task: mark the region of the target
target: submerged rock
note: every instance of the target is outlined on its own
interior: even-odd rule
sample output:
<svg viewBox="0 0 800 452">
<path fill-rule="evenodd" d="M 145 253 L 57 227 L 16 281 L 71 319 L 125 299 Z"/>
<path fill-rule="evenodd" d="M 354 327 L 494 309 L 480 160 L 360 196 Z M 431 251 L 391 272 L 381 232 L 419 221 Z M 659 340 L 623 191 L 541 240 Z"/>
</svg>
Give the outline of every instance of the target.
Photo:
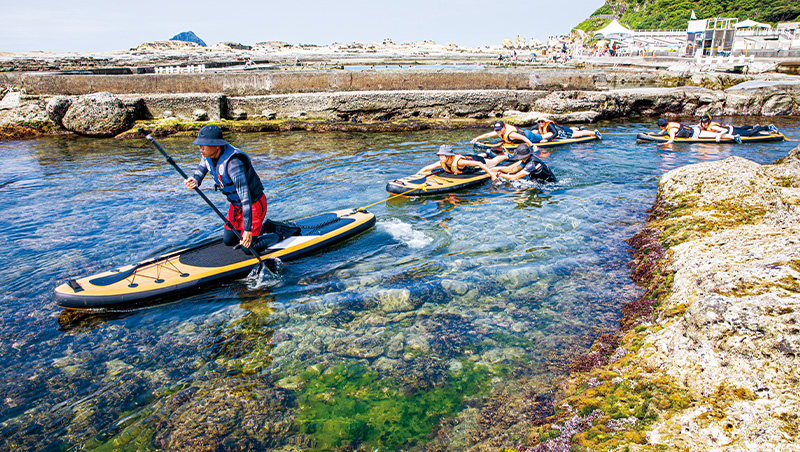
<svg viewBox="0 0 800 452">
<path fill-rule="evenodd" d="M 73 102 L 72 98 L 65 96 L 56 96 L 48 101 L 46 108 L 48 118 L 60 127 L 64 127 L 62 121 L 67 111 Z"/>
<path fill-rule="evenodd" d="M 411 295 L 410 290 L 406 289 L 390 289 L 380 291 L 376 297 L 379 309 L 386 313 L 390 313 L 410 311 L 416 309 L 418 306 L 417 302 L 413 301 Z"/>
</svg>

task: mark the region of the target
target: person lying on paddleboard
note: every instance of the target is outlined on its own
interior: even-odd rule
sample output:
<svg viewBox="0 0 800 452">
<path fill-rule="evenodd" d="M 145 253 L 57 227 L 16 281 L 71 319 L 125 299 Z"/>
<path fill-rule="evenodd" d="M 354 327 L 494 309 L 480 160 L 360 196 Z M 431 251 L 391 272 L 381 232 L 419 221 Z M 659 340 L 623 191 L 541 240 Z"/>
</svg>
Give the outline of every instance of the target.
<svg viewBox="0 0 800 452">
<path fill-rule="evenodd" d="M 528 129 L 521 128 L 508 124 L 506 124 L 502 121 L 495 121 L 493 128 L 494 130 L 481 135 L 471 140 L 471 143 L 475 143 L 480 140 L 492 137 L 497 136 L 501 139 L 503 144 L 515 145 L 522 142 L 530 146 L 535 146 L 533 144 L 542 140 L 542 136 Z"/>
<path fill-rule="evenodd" d="M 557 180 L 552 172 L 543 161 L 533 154 L 532 150 L 526 145 L 520 145 L 515 151 L 513 156 L 509 160 L 517 162 L 508 166 L 498 167 L 492 169 L 497 172 L 497 177 L 513 181 L 528 177 L 532 180 L 536 180 L 544 182 L 557 182 Z"/>
<path fill-rule="evenodd" d="M 689 138 L 693 139 L 700 138 L 714 138 L 717 134 L 701 130 L 700 126 L 690 126 L 679 122 L 669 121 L 661 117 L 657 122 L 658 127 L 662 129 L 661 132 L 655 135 L 668 135 L 669 139 L 665 144 L 670 144 L 674 142 L 676 138 Z M 740 139 L 736 142 L 741 143 Z"/>
<path fill-rule="evenodd" d="M 582 138 L 580 137 L 595 136 L 601 138 L 600 132 L 596 130 L 594 131 L 579 129 L 574 130 L 566 126 L 559 125 L 543 117 L 537 118 L 537 130 L 541 137 L 543 142 L 547 142 L 559 139 Z"/>
<path fill-rule="evenodd" d="M 435 169 L 439 168 L 443 168 L 445 172 L 452 174 L 465 174 L 476 173 L 481 170 L 489 174 L 493 181 L 497 180 L 495 174 L 491 171 L 491 167 L 493 167 L 502 161 L 508 159 L 504 153 L 488 161 L 483 157 L 475 155 L 466 155 L 458 154 L 454 152 L 451 145 L 441 145 L 437 154 L 439 157 L 439 162 L 425 166 L 418 171 L 418 174 L 428 174 Z"/>
<path fill-rule="evenodd" d="M 230 203 L 226 218 L 242 236 L 241 242 L 226 224 L 223 234 L 223 242 L 230 247 L 240 243 L 243 248 L 252 246 L 258 250 L 266 248 L 259 241 L 258 237 L 262 230 L 267 210 L 267 203 L 262 183 L 254 168 L 250 159 L 246 154 L 229 144 L 223 137 L 221 129 L 214 125 L 206 125 L 200 129 L 197 138 L 192 144 L 198 145 L 202 158 L 193 175 L 185 179 L 185 186 L 190 189 L 199 187 L 206 174 L 210 173 L 215 185 L 227 198 Z M 276 240 L 268 236 L 260 239 L 269 239 L 273 244 Z"/>
<path fill-rule="evenodd" d="M 778 133 L 777 129 L 774 125 L 764 126 L 757 125 L 755 126 L 745 126 L 737 127 L 727 124 L 723 124 L 713 120 L 710 114 L 706 113 L 701 117 L 699 126 L 702 130 L 716 134 L 716 141 L 719 142 L 721 138 L 733 139 L 739 141 L 737 137 L 745 136 L 749 137 L 759 135 L 763 133 L 767 134 Z"/>
</svg>

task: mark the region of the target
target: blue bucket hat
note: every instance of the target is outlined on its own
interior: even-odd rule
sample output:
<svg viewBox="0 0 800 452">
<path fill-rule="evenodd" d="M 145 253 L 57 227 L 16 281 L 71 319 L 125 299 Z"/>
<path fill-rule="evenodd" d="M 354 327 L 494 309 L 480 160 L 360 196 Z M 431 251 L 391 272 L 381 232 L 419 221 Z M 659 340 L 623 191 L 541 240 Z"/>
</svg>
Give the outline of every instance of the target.
<svg viewBox="0 0 800 452">
<path fill-rule="evenodd" d="M 223 137 L 221 129 L 215 125 L 205 125 L 200 130 L 197 139 L 192 142 L 192 144 L 202 146 L 224 146 L 229 144 Z"/>
</svg>

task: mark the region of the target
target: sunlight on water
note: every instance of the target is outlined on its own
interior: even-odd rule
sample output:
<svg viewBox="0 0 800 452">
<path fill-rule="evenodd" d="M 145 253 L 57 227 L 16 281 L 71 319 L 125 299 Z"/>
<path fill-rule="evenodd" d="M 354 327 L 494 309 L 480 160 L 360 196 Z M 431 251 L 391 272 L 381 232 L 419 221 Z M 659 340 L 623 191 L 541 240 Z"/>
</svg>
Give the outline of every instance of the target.
<svg viewBox="0 0 800 452">
<path fill-rule="evenodd" d="M 533 413 L 546 414 L 573 358 L 587 351 L 594 337 L 617 328 L 621 307 L 643 293 L 629 279 L 627 239 L 642 227 L 662 173 L 686 164 L 740 156 L 768 164 L 784 156 L 796 143 L 668 147 L 636 142 L 632 135 L 605 135 L 603 141 L 554 149 L 542 156 L 558 178 L 558 183 L 490 183 L 460 192 L 424 198 L 393 198 L 384 190 L 387 181 L 408 175 L 436 160 L 435 151 L 444 143 L 470 154 L 469 140 L 483 131 L 464 130 L 386 134 L 332 133 L 229 134 L 226 138 L 249 154 L 265 185 L 271 220 L 292 220 L 328 211 L 368 206 L 378 219 L 374 228 L 311 256 L 289 261 L 274 274 L 264 272 L 213 286 L 172 302 L 128 312 L 86 314 L 61 310 L 51 299 L 51 290 L 63 281 L 147 258 L 222 235 L 220 221 L 144 140 L 93 140 L 68 136 L 0 144 L 0 202 L 4 207 L 0 222 L 8 245 L 1 247 L 0 360 L 0 449 L 22 450 L 272 450 L 291 448 L 302 450 L 465 450 L 496 437 L 509 447 L 524 443 Z M 189 173 L 200 158 L 189 136 L 158 140 Z M 653 128 L 653 123 L 599 123 L 603 131 L 629 133 Z M 202 187 L 218 208 L 227 209 L 225 199 L 206 183 Z M 788 136 L 800 135 L 800 122 L 778 123 Z"/>
</svg>

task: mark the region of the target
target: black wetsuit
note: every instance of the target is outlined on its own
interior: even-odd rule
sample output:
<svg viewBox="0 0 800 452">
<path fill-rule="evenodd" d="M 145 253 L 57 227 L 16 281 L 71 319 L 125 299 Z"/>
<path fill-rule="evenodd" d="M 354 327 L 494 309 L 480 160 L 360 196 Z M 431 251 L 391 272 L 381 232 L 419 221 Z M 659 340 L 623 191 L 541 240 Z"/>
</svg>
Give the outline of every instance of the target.
<svg viewBox="0 0 800 452">
<path fill-rule="evenodd" d="M 544 182 L 557 182 L 557 180 L 552 172 L 543 161 L 534 155 L 531 155 L 530 159 L 521 170 L 529 173 L 530 180 L 536 180 Z"/>
</svg>

